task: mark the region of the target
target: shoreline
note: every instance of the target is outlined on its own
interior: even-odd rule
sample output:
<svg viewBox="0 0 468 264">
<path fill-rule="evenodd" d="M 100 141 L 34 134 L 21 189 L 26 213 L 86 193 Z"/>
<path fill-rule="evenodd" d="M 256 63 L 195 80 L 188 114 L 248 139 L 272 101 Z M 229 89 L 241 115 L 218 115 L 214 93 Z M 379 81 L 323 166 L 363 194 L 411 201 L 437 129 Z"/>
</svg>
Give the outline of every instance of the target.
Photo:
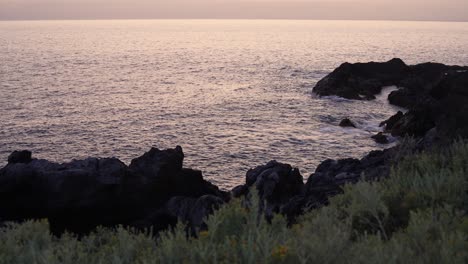
<svg viewBox="0 0 468 264">
<path fill-rule="evenodd" d="M 246 196 L 252 188 L 258 189 L 262 204 L 261 213 L 269 220 L 276 213 L 281 213 L 291 222 L 311 208 L 318 208 L 328 204 L 329 198 L 344 192 L 342 186 L 363 180 L 377 181 L 388 176 L 391 168 L 403 157 L 397 157 L 401 151 L 398 146 L 383 150 L 372 151 L 360 159 L 324 160 L 306 181 L 297 169 L 288 164 L 272 161 L 247 171 L 245 184 L 237 186 L 228 192 L 205 180 L 201 172 L 183 167 L 184 154 L 180 146 L 173 149 L 161 150 L 153 148 L 127 165 L 115 158 L 89 158 L 60 164 L 43 160 L 32 159 L 32 153 L 28 151 L 19 151 L 11 153 L 7 165 L 0 170 L 0 193 L 5 199 L 0 202 L 1 221 L 23 221 L 27 219 L 49 218 L 52 233 L 59 235 L 66 231 L 82 234 L 86 234 L 98 226 L 112 227 L 122 225 L 142 229 L 151 228 L 155 231 L 164 230 L 180 221 L 187 222 L 193 231 L 203 225 L 205 217 L 231 199 Z M 382 122 L 384 133 L 376 135 L 383 141 L 390 135 L 397 137 L 412 136 L 418 139 L 409 147 L 406 141 L 403 147 L 410 153 L 431 148 L 458 138 L 467 138 L 468 124 L 464 123 L 468 111 L 459 111 L 467 107 L 468 67 L 453 66 L 431 63 L 409 66 L 397 58 L 385 63 L 345 63 L 317 83 L 313 91 L 320 96 L 339 96 L 352 100 L 375 100 L 375 95 L 381 92 L 383 87 L 394 85 L 400 88 L 389 93 L 388 99 L 392 105 L 408 108 L 406 113 L 400 112 Z M 353 126 L 351 119 L 347 126 Z"/>
</svg>

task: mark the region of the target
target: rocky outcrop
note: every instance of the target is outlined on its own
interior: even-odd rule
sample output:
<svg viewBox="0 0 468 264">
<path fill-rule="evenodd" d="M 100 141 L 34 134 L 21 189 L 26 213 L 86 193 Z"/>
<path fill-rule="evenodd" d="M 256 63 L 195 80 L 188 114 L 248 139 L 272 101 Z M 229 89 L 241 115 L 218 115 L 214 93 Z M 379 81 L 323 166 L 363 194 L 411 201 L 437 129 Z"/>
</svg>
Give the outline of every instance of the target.
<svg viewBox="0 0 468 264">
<path fill-rule="evenodd" d="M 249 187 L 258 190 L 260 201 L 260 213 L 265 215 L 267 219 L 271 219 L 273 213 L 280 213 L 287 217 L 290 224 L 294 223 L 296 218 L 305 212 L 309 210 L 327 205 L 330 197 L 343 193 L 342 186 L 355 183 L 361 180 L 378 180 L 387 177 L 390 173 L 390 168 L 398 160 L 395 156 L 399 147 L 395 147 L 381 151 L 373 151 L 360 160 L 356 159 L 326 160 L 319 165 L 314 173 L 310 175 L 306 183 L 302 184 L 302 177 L 296 169 L 292 169 L 290 165 L 272 161 L 265 165 L 249 170 L 246 176 L 246 184 L 236 187 L 232 191 L 234 197 L 248 196 Z"/>
<path fill-rule="evenodd" d="M 274 213 L 279 213 L 282 207 L 287 203 L 295 196 L 302 194 L 304 186 L 303 178 L 298 169 L 292 168 L 289 164 L 285 164 L 274 161 L 271 161 L 263 166 L 259 166 L 248 171 L 246 175 L 246 181 L 245 188 L 255 187 L 258 192 L 260 199 L 260 209 L 265 215 L 267 219 L 271 219 Z"/>
<path fill-rule="evenodd" d="M 204 222 L 204 218 L 212 213 L 219 208 L 225 201 L 219 197 L 211 195 L 205 195 L 198 198 L 184 197 L 179 197 L 181 196 L 171 198 L 167 203 L 165 208 L 170 216 L 172 216 L 176 218 L 183 223 L 188 223 L 190 231 L 192 235 L 196 235 L 196 232 L 200 229 L 206 229 L 206 226 Z"/>
<path fill-rule="evenodd" d="M 404 115 L 403 112 L 399 111 L 394 115 L 392 116 L 388 119 L 380 123 L 380 127 L 384 127 L 386 131 L 391 131 L 397 122 L 398 122 L 402 119 Z"/>
<path fill-rule="evenodd" d="M 90 158 L 83 160 L 75 160 L 68 163 L 60 164 L 31 158 L 31 153 L 26 151 L 12 153 L 6 166 L 0 170 L 0 218 L 7 221 L 21 221 L 27 219 L 48 218 L 53 233 L 60 233 L 66 230 L 78 233 L 85 233 L 100 225 L 104 226 L 127 225 L 141 228 L 152 227 L 165 228 L 174 221 L 166 220 L 179 217 L 179 215 L 167 213 L 166 207 L 169 200 L 176 196 L 195 200 L 204 197 L 215 197 L 221 201 L 228 200 L 228 194 L 203 179 L 201 172 L 182 168 L 184 155 L 180 146 L 174 149 L 162 150 L 153 148 L 142 156 L 133 160 L 129 167 L 116 158 Z M 200 214 L 193 221 L 193 225 L 199 225 Z M 160 216 L 149 221 L 151 214 Z M 201 213 L 210 211 L 206 209 Z"/>
<path fill-rule="evenodd" d="M 32 161 L 32 153 L 29 151 L 26 150 L 22 151 L 15 151 L 10 154 L 8 158 L 8 163 L 30 163 L 28 162 Z"/>
<path fill-rule="evenodd" d="M 468 137 L 468 95 L 468 67 L 452 66 L 436 63 L 426 63 L 408 66 L 398 58 L 387 62 L 379 63 L 374 62 L 353 64 L 347 63 L 343 64 L 316 84 L 313 91 L 319 95 L 335 95 L 355 100 L 372 99 L 375 94 L 379 93 L 382 87 L 395 84 L 399 89 L 390 93 L 388 99 L 391 104 L 408 108 L 408 112 L 404 114 L 400 112 L 381 124 L 385 126 L 385 130 L 395 136 L 407 136 L 424 137 L 429 130 L 436 128 L 440 138 L 450 140 L 457 137 Z M 384 142 L 384 137 L 378 136 L 377 140 Z"/>
<path fill-rule="evenodd" d="M 381 92 L 382 88 L 385 86 L 395 85 L 396 83 L 407 75 L 410 68 L 400 59 L 393 59 L 389 61 L 381 63 L 380 62 L 360 63 L 350 64 L 352 63 L 345 63 L 341 65 L 331 73 L 317 83 L 313 90 L 317 94 L 321 96 L 326 96 L 335 95 L 349 99 L 366 100 L 375 99 L 375 95 Z"/>
</svg>

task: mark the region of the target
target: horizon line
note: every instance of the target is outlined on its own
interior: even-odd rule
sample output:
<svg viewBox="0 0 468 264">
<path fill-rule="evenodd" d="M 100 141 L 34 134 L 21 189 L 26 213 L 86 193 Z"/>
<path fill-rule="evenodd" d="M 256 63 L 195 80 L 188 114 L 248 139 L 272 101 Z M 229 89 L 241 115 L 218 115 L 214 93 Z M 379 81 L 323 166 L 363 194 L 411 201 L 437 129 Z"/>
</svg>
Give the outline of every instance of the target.
<svg viewBox="0 0 468 264">
<path fill-rule="evenodd" d="M 288 18 L 55 18 L 39 19 L 35 18 L 5 19 L 0 18 L 0 22 L 17 22 L 40 21 L 107 21 L 130 20 L 263 20 L 267 21 L 280 20 L 303 21 L 370 21 L 393 22 L 432 22 L 463 23 L 468 23 L 468 20 L 428 20 L 422 19 L 420 20 L 416 19 L 412 20 L 390 19 L 320 19 Z"/>
</svg>

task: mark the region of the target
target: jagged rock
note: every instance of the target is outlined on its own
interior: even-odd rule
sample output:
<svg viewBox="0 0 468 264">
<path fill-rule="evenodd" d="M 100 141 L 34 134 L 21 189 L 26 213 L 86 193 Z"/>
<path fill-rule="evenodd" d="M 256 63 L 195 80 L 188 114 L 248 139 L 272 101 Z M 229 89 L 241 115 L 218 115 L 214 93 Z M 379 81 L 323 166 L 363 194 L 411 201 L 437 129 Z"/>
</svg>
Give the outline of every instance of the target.
<svg viewBox="0 0 468 264">
<path fill-rule="evenodd" d="M 429 63 L 423 63 L 411 66 L 409 71 L 405 78 L 401 79 L 398 84 L 401 87 L 408 88 L 409 94 L 416 95 L 427 94 L 443 80 L 446 76 L 448 74 L 462 70 L 466 70 L 466 67 L 456 66 L 450 66 L 439 63 L 427 62 Z"/>
<path fill-rule="evenodd" d="M 9 221 L 19 221 L 27 219 L 37 219 L 48 218 L 53 232 L 58 235 L 66 230 L 81 234 L 88 232 L 97 226 L 131 225 L 138 222 L 140 228 L 145 228 L 141 223 L 148 223 L 153 227 L 162 227 L 171 222 L 169 216 L 160 218 L 162 222 L 146 221 L 153 212 L 159 212 L 170 198 L 176 196 L 183 196 L 195 199 L 208 195 L 223 200 L 229 200 L 229 194 L 220 190 L 214 185 L 204 180 L 200 171 L 182 168 L 184 154 L 181 147 L 173 149 L 163 150 L 153 149 L 133 161 L 128 167 L 118 159 L 112 158 L 91 158 L 60 164 L 42 160 L 33 159 L 27 163 L 17 163 L 26 159 L 15 158 L 0 170 L 0 218 Z"/>
<path fill-rule="evenodd" d="M 29 163 L 32 159 L 32 154 L 30 151 L 24 150 L 22 151 L 15 151 L 8 156 L 8 163 Z"/>
<path fill-rule="evenodd" d="M 247 195 L 249 191 L 249 189 L 247 185 L 239 185 L 232 189 L 231 192 L 232 197 L 237 198 Z"/>
<path fill-rule="evenodd" d="M 246 187 L 255 186 L 258 191 L 259 197 L 260 195 L 261 209 L 267 218 L 271 218 L 274 213 L 278 213 L 282 205 L 288 202 L 293 197 L 302 193 L 304 186 L 303 178 L 297 169 L 293 169 L 289 164 L 285 164 L 275 161 L 271 161 L 265 165 L 257 167 L 248 171 L 246 175 Z"/>
<path fill-rule="evenodd" d="M 434 106 L 434 111 L 437 115 L 435 122 L 437 127 L 439 136 L 450 139 L 459 137 L 468 138 L 468 70 L 454 72 L 447 74 L 440 84 L 431 91 L 431 95 L 440 103 Z"/>
<path fill-rule="evenodd" d="M 280 213 L 286 217 L 289 227 L 296 222 L 297 217 L 303 214 L 308 211 L 322 207 L 325 204 L 320 199 L 312 195 L 298 195 L 293 197 L 285 204 L 281 207 Z"/>
<path fill-rule="evenodd" d="M 359 100 L 366 99 L 375 99 L 375 95 L 381 92 L 383 87 L 393 85 L 406 75 L 410 68 L 400 59 L 393 59 L 389 61 L 381 63 L 377 62 L 363 63 L 354 63 L 356 64 L 345 63 L 341 65 L 331 73 L 317 83 L 313 90 L 317 94 L 323 96 L 335 95 L 349 99 L 355 99 Z"/>
<path fill-rule="evenodd" d="M 379 133 L 371 137 L 373 139 L 378 143 L 381 144 L 388 144 L 389 142 L 389 141 L 386 135 L 385 135 L 381 132 L 379 132 Z"/>
<path fill-rule="evenodd" d="M 342 193 L 342 189 L 339 186 L 334 176 L 330 176 L 331 174 L 324 172 L 316 172 L 311 175 L 310 176 L 305 186 L 306 190 L 306 196 L 313 196 L 318 199 L 321 204 L 324 204 L 328 202 L 328 197 L 330 197 Z M 353 175 L 353 177 L 359 177 L 359 175 Z"/>
<path fill-rule="evenodd" d="M 406 88 L 401 88 L 399 89 L 391 92 L 388 96 L 388 100 L 390 104 L 406 108 L 410 108 L 413 105 L 418 101 L 418 94 Z"/>
<path fill-rule="evenodd" d="M 431 129 L 436 127 L 440 136 L 449 140 L 458 137 L 468 137 L 468 67 L 450 66 L 438 63 L 426 63 L 409 66 L 397 58 L 388 62 L 378 63 L 373 62 L 352 64 L 344 63 L 330 74 L 317 83 L 313 91 L 320 95 L 336 95 L 351 99 L 373 99 L 373 95 L 378 94 L 383 86 L 394 85 L 401 88 L 390 93 L 388 98 L 390 103 L 396 105 L 408 108 L 408 112 L 404 114 L 399 112 L 397 115 L 382 123 L 393 136 L 408 136 L 422 137 Z"/>
<path fill-rule="evenodd" d="M 283 201 L 298 194 L 302 191 L 304 185 L 303 178 L 297 169 L 290 167 L 292 165 L 280 163 L 276 161 L 271 161 L 264 166 L 260 166 L 247 172 L 247 186 L 255 185 L 261 196 L 265 199 L 272 201 Z"/>
<path fill-rule="evenodd" d="M 422 137 L 426 132 L 435 127 L 435 123 L 437 119 L 437 114 L 435 108 L 438 102 L 428 98 L 425 102 L 418 105 L 413 108 L 409 111 L 400 119 L 395 123 L 390 131 L 393 136 L 411 136 Z"/>
<path fill-rule="evenodd" d="M 213 211 L 219 209 L 224 202 L 221 198 L 211 195 L 205 195 L 198 198 L 184 197 L 180 196 L 171 198 L 166 204 L 166 208 L 170 215 L 177 218 L 180 221 L 184 223 L 188 223 L 192 234 L 195 235 L 197 231 L 204 227 L 204 219 L 209 215 L 213 213 Z"/>
<path fill-rule="evenodd" d="M 152 148 L 142 156 L 132 160 L 130 166 L 129 164 L 129 169 L 133 175 L 139 176 L 143 184 L 151 184 L 159 182 L 164 181 L 163 177 L 167 175 L 173 175 L 180 171 L 182 167 L 184 156 L 182 149 L 179 145 L 175 149 L 165 150 L 163 151 L 156 148 Z"/>
<path fill-rule="evenodd" d="M 395 125 L 396 123 L 402 119 L 404 115 L 403 112 L 399 111 L 398 110 L 397 114 L 393 115 L 393 116 L 386 120 L 381 123 L 380 122 L 380 127 L 385 126 L 385 130 L 388 131 L 392 129 Z"/>
<path fill-rule="evenodd" d="M 344 127 L 351 127 L 356 128 L 356 126 L 350 119 L 346 118 L 344 119 L 340 122 L 339 126 Z"/>
<path fill-rule="evenodd" d="M 333 178 L 337 175 L 342 172 L 352 172 L 359 173 L 363 169 L 361 164 L 359 160 L 351 158 L 346 158 L 348 159 L 334 160 L 329 159 L 321 163 L 316 169 L 315 173 L 320 173 Z"/>
</svg>

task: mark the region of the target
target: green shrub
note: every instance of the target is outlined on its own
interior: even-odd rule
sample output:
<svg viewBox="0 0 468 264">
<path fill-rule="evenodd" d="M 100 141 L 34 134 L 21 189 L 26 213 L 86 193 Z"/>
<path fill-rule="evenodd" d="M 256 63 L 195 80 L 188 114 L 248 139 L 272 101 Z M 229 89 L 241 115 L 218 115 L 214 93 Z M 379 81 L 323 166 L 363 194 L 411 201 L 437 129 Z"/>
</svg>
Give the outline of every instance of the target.
<svg viewBox="0 0 468 264">
<path fill-rule="evenodd" d="M 121 228 L 111 229 L 99 229 L 94 233 L 79 240 L 72 235 L 66 234 L 59 238 L 51 236 L 47 221 L 29 222 L 9 225 L 0 230 L 0 263 L 195 263 L 468 263 L 468 218 L 467 214 L 468 146 L 467 142 L 457 141 L 448 149 L 415 154 L 401 159 L 388 178 L 379 182 L 362 182 L 344 187 L 344 194 L 332 198 L 329 206 L 309 212 L 301 217 L 296 225 L 288 228 L 283 217 L 275 216 L 270 224 L 258 216 L 258 197 L 254 195 L 250 202 L 251 206 L 246 210 L 243 201 L 235 200 L 220 209 L 206 220 L 208 231 L 200 231 L 197 238 L 187 238 L 184 224 L 180 224 L 173 230 L 161 233 L 155 240 L 151 235 Z"/>
</svg>

